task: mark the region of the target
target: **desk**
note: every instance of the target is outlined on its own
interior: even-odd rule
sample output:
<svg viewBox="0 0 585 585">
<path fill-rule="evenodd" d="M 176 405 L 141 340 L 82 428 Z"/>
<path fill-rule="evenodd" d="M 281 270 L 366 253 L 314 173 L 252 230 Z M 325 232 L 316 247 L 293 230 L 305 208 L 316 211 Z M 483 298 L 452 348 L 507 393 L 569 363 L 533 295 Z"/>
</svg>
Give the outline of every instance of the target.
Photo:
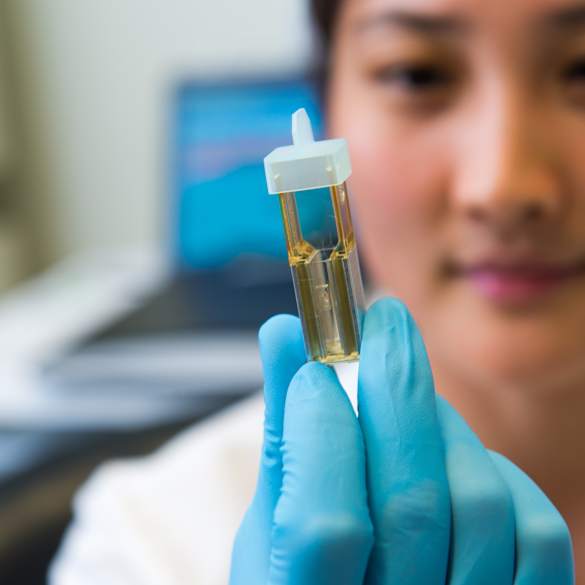
<svg viewBox="0 0 585 585">
<path fill-rule="evenodd" d="M 68 522 L 71 496 L 95 466 L 108 458 L 148 453 L 188 424 L 195 423 L 238 398 L 227 394 L 191 403 L 188 409 L 183 402 L 138 396 L 121 397 L 69 392 L 62 395 L 46 387 L 39 369 L 41 365 L 107 322 L 115 320 L 139 304 L 168 278 L 167 266 L 156 255 L 143 252 L 85 255 L 70 259 L 0 298 L 0 583 L 44 583 L 44 574 Z"/>
<path fill-rule="evenodd" d="M 169 271 L 160 257 L 147 251 L 116 251 L 91 254 L 84 254 L 65 261 L 36 278 L 16 288 L 0 297 L 0 427 L 60 429 L 116 424 L 109 404 L 102 404 L 94 398 L 69 396 L 65 398 L 46 392 L 39 370 L 42 364 L 106 322 L 114 320 L 132 308 L 167 278 Z M 147 421 L 148 410 L 142 413 Z M 131 421 L 119 421 L 126 424 Z"/>
</svg>

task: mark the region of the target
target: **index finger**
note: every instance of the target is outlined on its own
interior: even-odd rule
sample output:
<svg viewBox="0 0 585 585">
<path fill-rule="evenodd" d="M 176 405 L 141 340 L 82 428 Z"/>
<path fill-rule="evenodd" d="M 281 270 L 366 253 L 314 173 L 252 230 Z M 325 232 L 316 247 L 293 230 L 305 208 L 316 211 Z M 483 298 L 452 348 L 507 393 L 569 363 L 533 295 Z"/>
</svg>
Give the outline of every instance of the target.
<svg viewBox="0 0 585 585">
<path fill-rule="evenodd" d="M 379 584 L 444 584 L 446 576 L 450 533 L 450 503 L 444 456 L 444 448 L 436 411 L 433 379 L 422 339 L 412 318 L 404 305 L 395 299 L 381 299 L 366 314 L 359 370 L 358 393 L 359 418 L 366 447 L 368 495 L 375 536 L 367 580 Z"/>
</svg>

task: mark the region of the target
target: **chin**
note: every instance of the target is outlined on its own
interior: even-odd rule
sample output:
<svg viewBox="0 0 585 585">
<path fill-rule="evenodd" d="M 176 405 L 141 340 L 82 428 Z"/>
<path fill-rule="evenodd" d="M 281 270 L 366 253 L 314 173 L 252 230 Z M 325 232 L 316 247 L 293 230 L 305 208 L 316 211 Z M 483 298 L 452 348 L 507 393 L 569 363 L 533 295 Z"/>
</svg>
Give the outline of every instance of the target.
<svg viewBox="0 0 585 585">
<path fill-rule="evenodd" d="M 470 298 L 460 299 L 443 307 L 432 315 L 428 312 L 419 318 L 432 360 L 438 371 L 448 371 L 451 377 L 465 378 L 471 385 L 500 388 L 511 387 L 535 391 L 557 391 L 563 388 L 581 386 L 585 390 L 585 313 L 581 303 L 553 303 L 538 310 L 510 312 Z"/>
</svg>

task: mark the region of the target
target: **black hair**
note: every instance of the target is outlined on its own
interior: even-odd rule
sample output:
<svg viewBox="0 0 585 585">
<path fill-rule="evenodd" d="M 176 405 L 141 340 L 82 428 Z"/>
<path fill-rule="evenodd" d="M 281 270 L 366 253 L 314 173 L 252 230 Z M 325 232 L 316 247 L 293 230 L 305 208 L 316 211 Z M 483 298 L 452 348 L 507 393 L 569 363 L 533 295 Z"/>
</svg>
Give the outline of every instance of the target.
<svg viewBox="0 0 585 585">
<path fill-rule="evenodd" d="M 325 104 L 327 89 L 329 73 L 329 60 L 334 31 L 335 26 L 339 10 L 342 0 L 311 0 L 311 14 L 320 43 L 320 56 L 314 64 L 314 75 L 316 79 L 322 103 Z"/>
<path fill-rule="evenodd" d="M 317 29 L 321 36 L 324 52 L 328 53 L 332 41 L 333 33 L 337 15 L 342 0 L 312 0 L 311 6 L 313 19 Z"/>
</svg>

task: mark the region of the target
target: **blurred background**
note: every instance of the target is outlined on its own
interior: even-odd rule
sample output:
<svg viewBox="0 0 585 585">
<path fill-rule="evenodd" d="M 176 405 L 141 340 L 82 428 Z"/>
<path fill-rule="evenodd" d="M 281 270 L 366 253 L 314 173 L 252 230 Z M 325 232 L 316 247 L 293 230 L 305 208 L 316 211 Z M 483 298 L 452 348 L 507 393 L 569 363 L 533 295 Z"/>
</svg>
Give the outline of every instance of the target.
<svg viewBox="0 0 585 585">
<path fill-rule="evenodd" d="M 105 459 L 150 452 L 173 434 L 259 389 L 261 380 L 255 337 L 258 324 L 275 312 L 296 310 L 287 263 L 277 200 L 267 196 L 261 159 L 275 147 L 290 143 L 290 114 L 299 107 L 308 108 L 318 135 L 324 133 L 315 70 L 318 52 L 304 0 L 213 0 L 99 0 L 3 0 L 0 4 L 0 583 L 41 583 L 69 518 L 71 496 L 95 466 Z"/>
</svg>

